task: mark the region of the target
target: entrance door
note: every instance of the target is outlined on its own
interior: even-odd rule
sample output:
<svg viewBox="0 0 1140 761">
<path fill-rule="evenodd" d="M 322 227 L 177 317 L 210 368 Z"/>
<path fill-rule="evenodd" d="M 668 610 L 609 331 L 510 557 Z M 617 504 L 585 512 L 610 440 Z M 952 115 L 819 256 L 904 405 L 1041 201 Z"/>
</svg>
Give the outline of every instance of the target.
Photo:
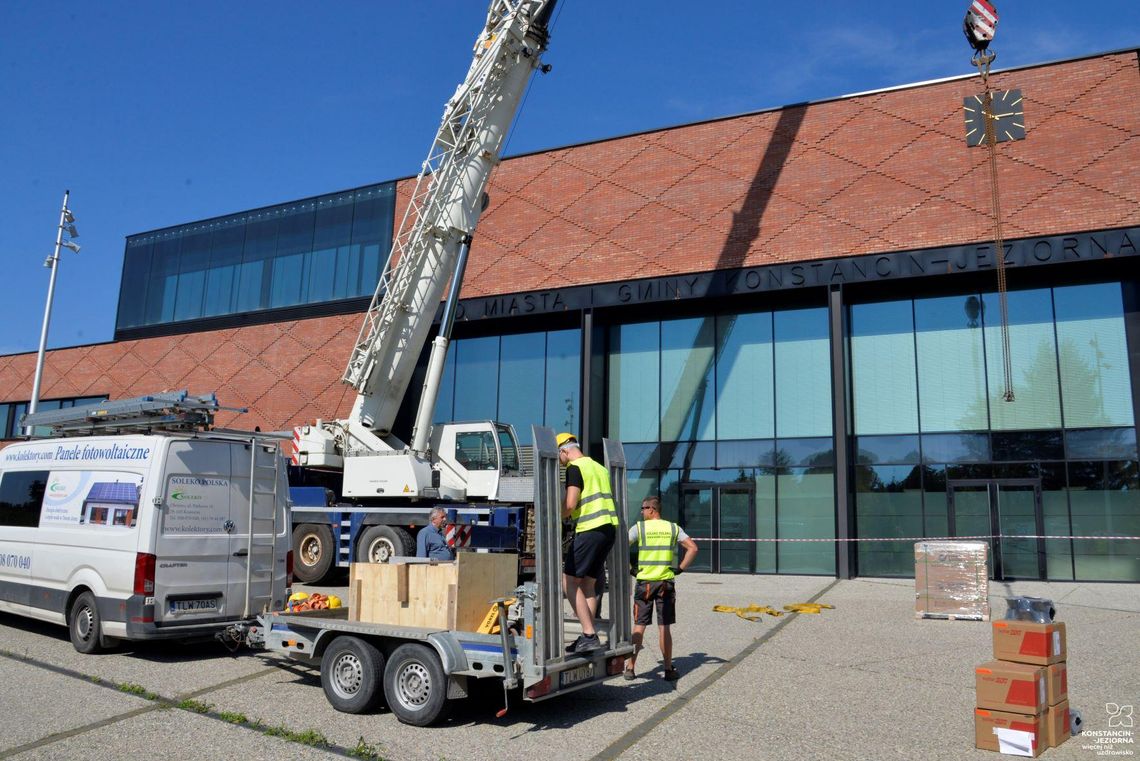
<svg viewBox="0 0 1140 761">
<path fill-rule="evenodd" d="M 1038 479 L 954 480 L 948 483 L 948 506 L 949 532 L 951 536 L 994 536 L 990 541 L 990 576 L 996 580 L 1045 579 L 1045 542 L 1039 538 L 1016 538 L 1044 535 L 1044 524 L 1041 504 L 1041 483 Z"/>
<path fill-rule="evenodd" d="M 693 539 L 718 539 L 702 549 L 690 570 L 720 573 L 755 573 L 755 553 L 753 540 L 756 536 L 754 488 L 752 484 L 690 484 L 681 485 L 681 511 L 679 523 Z"/>
</svg>

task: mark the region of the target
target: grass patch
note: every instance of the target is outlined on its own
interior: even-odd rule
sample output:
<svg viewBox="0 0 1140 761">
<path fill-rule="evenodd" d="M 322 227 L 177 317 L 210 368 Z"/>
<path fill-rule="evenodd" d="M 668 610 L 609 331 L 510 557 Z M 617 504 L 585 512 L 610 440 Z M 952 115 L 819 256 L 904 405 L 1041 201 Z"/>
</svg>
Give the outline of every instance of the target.
<svg viewBox="0 0 1140 761">
<path fill-rule="evenodd" d="M 349 757 L 353 758 L 362 759 L 365 761 L 385 761 L 380 752 L 379 746 L 370 744 L 361 736 L 354 748 L 348 750 Z"/>
<path fill-rule="evenodd" d="M 212 705 L 192 699 L 187 698 L 173 705 L 177 708 L 195 713 L 202 714 L 208 713 L 212 709 Z"/>
<path fill-rule="evenodd" d="M 268 736 L 277 737 L 313 747 L 322 747 L 330 745 L 327 737 L 318 731 L 312 729 L 301 731 L 291 729 L 282 725 L 271 726 L 258 722 L 253 726 Z"/>
<path fill-rule="evenodd" d="M 237 725 L 250 724 L 248 717 L 243 714 L 229 711 L 221 711 L 216 714 L 218 718 L 229 723 Z"/>
<path fill-rule="evenodd" d="M 116 685 L 116 689 L 121 692 L 141 697 L 147 700 L 157 700 L 159 696 L 140 685 L 132 683 L 120 683 Z"/>
</svg>

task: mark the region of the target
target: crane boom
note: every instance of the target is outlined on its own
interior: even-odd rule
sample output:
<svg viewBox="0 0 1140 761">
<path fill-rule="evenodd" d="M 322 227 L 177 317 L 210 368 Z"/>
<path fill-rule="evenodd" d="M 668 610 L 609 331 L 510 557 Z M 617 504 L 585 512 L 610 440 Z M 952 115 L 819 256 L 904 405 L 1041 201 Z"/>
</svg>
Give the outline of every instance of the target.
<svg viewBox="0 0 1140 761">
<path fill-rule="evenodd" d="M 359 392 L 347 424 L 364 426 L 380 437 L 388 436 L 406 392 L 447 283 L 451 280 L 449 299 L 455 299 L 461 286 L 462 271 L 455 268 L 461 249 L 473 233 L 484 203 L 484 191 L 491 171 L 498 162 L 509 129 L 533 70 L 541 66 L 539 57 L 547 45 L 547 26 L 556 0 L 493 0 L 489 6 L 486 25 L 476 41 L 473 60 L 466 77 L 445 106 L 442 122 L 420 172 L 392 248 L 391 264 L 382 275 L 342 379 Z M 424 426 L 425 407 L 428 427 L 435 403 L 432 397 L 417 416 L 417 429 Z"/>
</svg>

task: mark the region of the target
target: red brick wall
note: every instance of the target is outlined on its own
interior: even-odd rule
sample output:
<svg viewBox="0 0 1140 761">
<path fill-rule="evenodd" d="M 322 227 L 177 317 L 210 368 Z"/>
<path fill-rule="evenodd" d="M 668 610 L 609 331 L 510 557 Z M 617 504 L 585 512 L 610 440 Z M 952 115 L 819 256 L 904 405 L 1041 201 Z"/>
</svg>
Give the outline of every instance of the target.
<svg viewBox="0 0 1140 761">
<path fill-rule="evenodd" d="M 965 145 L 961 99 L 981 90 L 976 77 L 665 130 L 526 156 L 505 162 L 491 178 L 490 199 L 472 249 L 463 296 L 474 297 L 670 274 L 983 241 L 992 235 L 987 153 Z M 1131 177 L 1140 163 L 1140 78 L 1134 52 L 993 75 L 995 87 L 1023 89 L 1028 139 L 998 146 L 1005 237 L 1016 238 L 1140 224 L 1140 190 Z M 359 329 L 359 316 L 348 315 L 59 350 L 47 355 L 42 399 L 107 393 L 117 399 L 165 389 L 215 390 L 224 404 L 250 407 L 248 416 L 221 416 L 219 424 L 276 431 L 317 417 L 332 418 L 346 415 L 354 396 L 339 380 Z M 0 356 L 0 401 L 29 399 L 35 355 Z M 410 180 L 399 187 L 400 215 L 412 188 Z"/>
</svg>

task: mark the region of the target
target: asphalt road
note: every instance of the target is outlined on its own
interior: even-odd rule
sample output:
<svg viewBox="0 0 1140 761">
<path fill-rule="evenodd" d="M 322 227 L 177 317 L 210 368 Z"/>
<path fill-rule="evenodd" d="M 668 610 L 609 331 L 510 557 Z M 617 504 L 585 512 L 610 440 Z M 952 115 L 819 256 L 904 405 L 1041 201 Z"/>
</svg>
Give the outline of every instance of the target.
<svg viewBox="0 0 1140 761">
<path fill-rule="evenodd" d="M 127 645 L 107 655 L 83 656 L 73 650 L 63 628 L 0 614 L 0 759 L 118 759 L 156 756 L 163 759 L 296 759 L 348 757 L 435 761 L 443 759 L 653 759 L 985 759 L 997 756 L 973 749 L 973 666 L 990 658 L 990 626 L 982 623 L 914 620 L 912 581 L 688 574 L 678 579 L 679 623 L 675 629 L 675 661 L 683 676 L 675 685 L 662 680 L 653 628 L 635 682 L 615 681 L 538 704 L 514 703 L 504 719 L 494 718 L 503 703 L 501 690 L 488 682 L 458 705 L 445 725 L 425 729 L 402 725 L 386 710 L 362 717 L 337 713 L 327 704 L 315 669 L 249 650 L 232 655 L 215 643 Z M 990 587 L 995 611 L 1005 610 L 1001 596 L 1010 593 L 1052 597 L 1069 631 L 1070 703 L 1084 712 L 1087 733 L 1045 753 L 1048 758 L 1092 759 L 1109 747 L 1137 755 L 1134 733 L 1107 745 L 1108 705 L 1140 705 L 1140 584 L 1017 583 Z M 793 614 L 753 622 L 712 610 L 712 605 L 782 605 L 815 600 L 836 606 L 819 615 Z"/>
</svg>

